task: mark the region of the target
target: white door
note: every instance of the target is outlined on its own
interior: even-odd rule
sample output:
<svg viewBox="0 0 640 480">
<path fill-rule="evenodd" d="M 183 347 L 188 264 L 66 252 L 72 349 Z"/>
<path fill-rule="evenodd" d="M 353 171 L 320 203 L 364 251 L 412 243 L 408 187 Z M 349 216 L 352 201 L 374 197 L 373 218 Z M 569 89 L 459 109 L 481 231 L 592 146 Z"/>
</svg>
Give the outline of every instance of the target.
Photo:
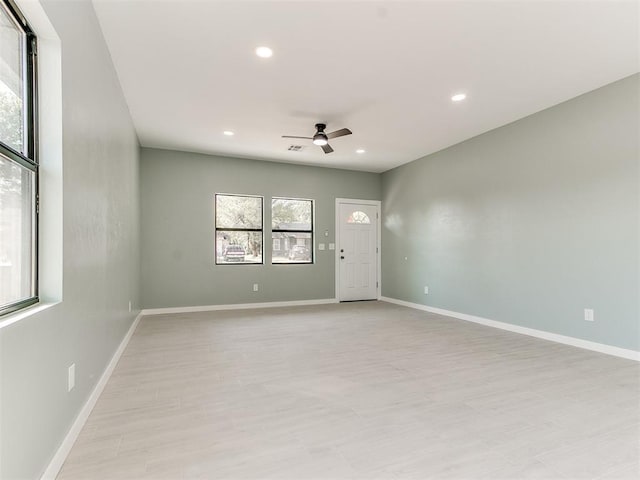
<svg viewBox="0 0 640 480">
<path fill-rule="evenodd" d="M 373 204 L 339 203 L 337 208 L 339 232 L 337 246 L 339 284 L 337 293 L 339 301 L 348 301 L 377 299 L 377 281 L 378 267 L 377 262 L 378 206 Z"/>
</svg>

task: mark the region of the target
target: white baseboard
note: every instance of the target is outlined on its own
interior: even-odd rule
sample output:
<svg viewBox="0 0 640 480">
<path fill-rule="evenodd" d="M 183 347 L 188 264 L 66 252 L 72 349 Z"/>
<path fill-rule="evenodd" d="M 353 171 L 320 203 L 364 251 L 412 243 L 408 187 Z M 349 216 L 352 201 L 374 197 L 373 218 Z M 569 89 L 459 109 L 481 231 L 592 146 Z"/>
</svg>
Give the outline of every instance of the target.
<svg viewBox="0 0 640 480">
<path fill-rule="evenodd" d="M 318 299 L 295 301 L 285 301 L 258 303 L 235 304 L 217 305 L 200 306 L 178 307 L 143 309 L 140 315 L 155 315 L 181 313 L 203 312 L 212 311 L 247 309 L 254 309 L 280 307 L 302 306 L 339 303 L 336 298 Z"/>
<path fill-rule="evenodd" d="M 594 351 L 636 361 L 640 361 L 640 352 L 572 337 L 502 322 L 471 315 L 428 306 L 387 297 L 380 297 L 382 301 L 412 308 L 428 312 L 451 317 L 513 332 L 585 349 Z"/>
<path fill-rule="evenodd" d="M 84 425 L 106 385 L 119 360 L 143 315 L 140 312 L 137 316 L 112 357 L 104 372 L 77 416 L 69 431 L 41 477 L 41 480 L 54 480 L 59 473 L 68 455 Z"/>
</svg>

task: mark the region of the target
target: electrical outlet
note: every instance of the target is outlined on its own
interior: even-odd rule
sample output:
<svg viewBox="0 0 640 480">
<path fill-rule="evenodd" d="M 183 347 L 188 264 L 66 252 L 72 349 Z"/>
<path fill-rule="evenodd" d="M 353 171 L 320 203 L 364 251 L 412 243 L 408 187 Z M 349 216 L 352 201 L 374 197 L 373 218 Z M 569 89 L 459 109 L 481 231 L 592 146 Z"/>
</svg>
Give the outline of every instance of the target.
<svg viewBox="0 0 640 480">
<path fill-rule="evenodd" d="M 429 294 L 429 288 L 430 287 L 426 286 L 424 288 L 424 293 L 425 295 Z"/>
<path fill-rule="evenodd" d="M 584 320 L 587 321 L 593 322 L 594 320 L 594 310 L 592 309 L 584 309 Z"/>
<path fill-rule="evenodd" d="M 259 290 L 259 284 L 255 283 L 254 285 L 253 283 L 253 290 L 254 292 L 258 292 Z"/>
<path fill-rule="evenodd" d="M 70 392 L 75 386 L 75 362 L 68 367 L 68 392 Z"/>
</svg>

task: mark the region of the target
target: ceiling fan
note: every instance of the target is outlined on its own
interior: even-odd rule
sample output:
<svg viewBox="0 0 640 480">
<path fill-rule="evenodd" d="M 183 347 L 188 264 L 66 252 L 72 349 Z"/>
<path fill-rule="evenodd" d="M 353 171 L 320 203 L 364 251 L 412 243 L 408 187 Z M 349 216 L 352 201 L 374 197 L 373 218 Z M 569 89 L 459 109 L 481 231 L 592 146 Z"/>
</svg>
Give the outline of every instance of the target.
<svg viewBox="0 0 640 480">
<path fill-rule="evenodd" d="M 320 123 L 315 125 L 316 131 L 313 137 L 289 136 L 282 136 L 282 138 L 311 139 L 315 145 L 321 146 L 321 147 L 326 155 L 334 151 L 332 147 L 328 144 L 328 140 L 339 137 L 352 134 L 352 133 L 349 129 L 345 128 L 329 133 L 325 133 L 326 124 Z"/>
</svg>

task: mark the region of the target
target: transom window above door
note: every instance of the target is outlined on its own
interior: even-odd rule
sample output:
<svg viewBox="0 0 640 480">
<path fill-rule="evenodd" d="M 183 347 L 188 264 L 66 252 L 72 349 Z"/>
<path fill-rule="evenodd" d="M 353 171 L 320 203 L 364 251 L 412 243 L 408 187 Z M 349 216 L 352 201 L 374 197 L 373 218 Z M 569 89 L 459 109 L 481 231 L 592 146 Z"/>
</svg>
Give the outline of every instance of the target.
<svg viewBox="0 0 640 480">
<path fill-rule="evenodd" d="M 355 211 L 347 218 L 347 223 L 349 223 L 370 224 L 371 222 L 369 216 L 365 213 L 361 211 Z"/>
</svg>

